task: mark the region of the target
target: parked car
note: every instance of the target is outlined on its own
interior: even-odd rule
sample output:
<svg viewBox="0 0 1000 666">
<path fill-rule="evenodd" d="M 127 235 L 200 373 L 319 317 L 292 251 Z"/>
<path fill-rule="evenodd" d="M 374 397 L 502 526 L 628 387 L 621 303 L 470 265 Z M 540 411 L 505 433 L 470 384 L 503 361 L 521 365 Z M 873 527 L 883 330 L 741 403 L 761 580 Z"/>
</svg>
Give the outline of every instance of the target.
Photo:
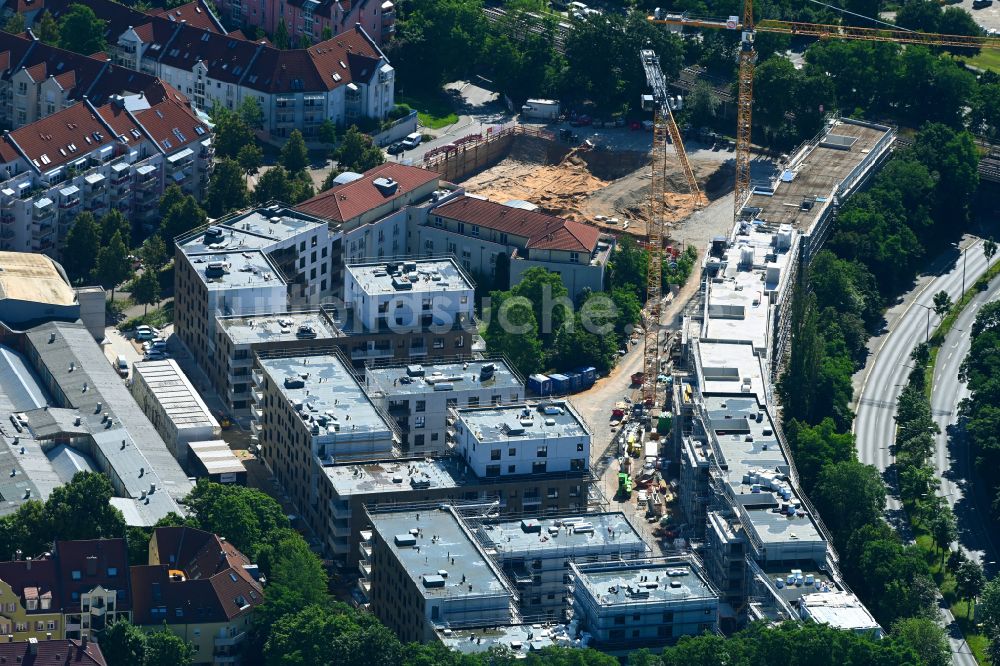
<svg viewBox="0 0 1000 666">
<path fill-rule="evenodd" d="M 140 325 L 135 328 L 134 337 L 135 339 L 140 341 L 151 340 L 156 336 L 158 332 L 148 325 Z"/>
<path fill-rule="evenodd" d="M 127 378 L 129 374 L 129 365 L 127 359 L 122 355 L 117 355 L 114 363 L 113 364 L 118 374 L 123 378 Z"/>
<path fill-rule="evenodd" d="M 156 350 L 151 350 L 144 355 L 144 360 L 149 361 L 165 360 L 168 356 L 165 352 Z"/>
<path fill-rule="evenodd" d="M 992 6 L 994 0 L 973 0 L 972 7 L 974 9 L 980 9 Z"/>
<path fill-rule="evenodd" d="M 155 338 L 145 342 L 142 345 L 143 352 L 147 352 L 153 350 L 161 351 L 165 352 L 167 348 L 167 344 L 165 340 L 161 338 Z"/>
<path fill-rule="evenodd" d="M 408 135 L 400 142 L 405 150 L 417 147 L 421 143 L 422 139 L 422 135 L 418 132 L 415 132 Z"/>
<path fill-rule="evenodd" d="M 404 152 L 405 148 L 402 141 L 397 141 L 388 146 L 386 150 L 387 153 L 391 155 L 396 155 Z"/>
</svg>

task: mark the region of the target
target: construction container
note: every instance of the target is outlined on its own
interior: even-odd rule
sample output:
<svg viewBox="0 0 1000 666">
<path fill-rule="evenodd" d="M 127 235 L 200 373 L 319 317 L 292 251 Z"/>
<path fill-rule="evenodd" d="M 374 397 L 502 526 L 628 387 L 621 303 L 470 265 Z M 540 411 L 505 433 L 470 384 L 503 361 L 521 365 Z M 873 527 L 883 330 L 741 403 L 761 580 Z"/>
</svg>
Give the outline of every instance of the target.
<svg viewBox="0 0 1000 666">
<path fill-rule="evenodd" d="M 570 386 L 570 393 L 576 393 L 583 389 L 583 376 L 577 372 L 573 371 L 564 374 L 569 378 Z"/>
<path fill-rule="evenodd" d="M 564 395 L 571 392 L 571 387 L 570 378 L 563 374 L 552 374 L 548 376 L 551 381 L 551 395 Z"/>
<path fill-rule="evenodd" d="M 583 379 L 583 384 L 582 388 L 585 389 L 589 388 L 594 385 L 596 378 L 596 368 L 591 366 L 586 366 L 584 367 L 578 368 L 574 371 L 581 375 Z"/>
<path fill-rule="evenodd" d="M 546 396 L 552 394 L 552 382 L 550 378 L 543 374 L 535 374 L 530 376 L 527 381 L 527 390 L 537 396 Z"/>
</svg>

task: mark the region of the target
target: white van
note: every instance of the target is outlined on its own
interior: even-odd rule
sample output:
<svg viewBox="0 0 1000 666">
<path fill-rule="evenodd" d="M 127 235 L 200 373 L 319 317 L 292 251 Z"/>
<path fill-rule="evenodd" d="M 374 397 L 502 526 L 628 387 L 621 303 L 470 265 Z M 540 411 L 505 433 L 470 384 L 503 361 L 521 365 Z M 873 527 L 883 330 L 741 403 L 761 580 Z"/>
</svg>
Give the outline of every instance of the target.
<svg viewBox="0 0 1000 666">
<path fill-rule="evenodd" d="M 123 378 L 127 378 L 129 374 L 129 365 L 127 359 L 122 355 L 117 355 L 114 364 L 113 364 L 118 374 Z"/>
<path fill-rule="evenodd" d="M 401 142 L 404 148 L 408 150 L 417 147 L 421 143 L 422 139 L 422 135 L 418 132 L 414 132 L 406 136 Z"/>
</svg>

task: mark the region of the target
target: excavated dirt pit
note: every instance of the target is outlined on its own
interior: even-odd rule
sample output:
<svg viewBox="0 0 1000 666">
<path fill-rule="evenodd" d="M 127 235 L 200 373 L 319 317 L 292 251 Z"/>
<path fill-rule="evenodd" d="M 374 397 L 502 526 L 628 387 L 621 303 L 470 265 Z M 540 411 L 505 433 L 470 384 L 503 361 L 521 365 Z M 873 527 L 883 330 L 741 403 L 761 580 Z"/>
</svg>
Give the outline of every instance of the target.
<svg viewBox="0 0 1000 666">
<path fill-rule="evenodd" d="M 607 230 L 645 236 L 650 182 L 650 155 L 637 151 L 585 150 L 535 137 L 516 137 L 509 156 L 496 165 L 469 178 L 463 184 L 467 191 L 495 201 L 524 200 L 536 204 L 544 212 L 594 225 Z M 711 200 L 723 195 L 732 187 L 732 164 L 692 159 L 691 163 L 700 186 Z M 688 188 L 679 165 L 671 165 L 666 198 L 667 221 L 673 223 L 688 217 L 695 209 L 695 197 L 687 193 Z M 618 219 L 612 224 L 597 220 L 599 216 Z"/>
</svg>

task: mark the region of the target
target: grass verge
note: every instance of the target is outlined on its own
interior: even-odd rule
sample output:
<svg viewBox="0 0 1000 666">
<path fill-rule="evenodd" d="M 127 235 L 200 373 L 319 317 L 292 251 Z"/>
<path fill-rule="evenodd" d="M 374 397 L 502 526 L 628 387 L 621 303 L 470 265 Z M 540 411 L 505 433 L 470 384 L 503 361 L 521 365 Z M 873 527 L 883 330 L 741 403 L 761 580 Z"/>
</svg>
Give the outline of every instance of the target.
<svg viewBox="0 0 1000 666">
<path fill-rule="evenodd" d="M 406 104 L 417 111 L 420 125 L 432 129 L 439 129 L 458 122 L 458 116 L 455 112 L 450 101 L 444 94 L 423 93 L 417 96 L 408 95 L 397 97 L 397 102 Z"/>
<path fill-rule="evenodd" d="M 987 284 L 1000 274 L 1000 261 L 989 267 L 985 274 L 978 280 L 966 292 L 952 307 L 935 329 L 930 339 L 929 351 L 930 355 L 925 371 L 925 390 L 929 398 L 933 385 L 933 378 L 937 354 L 946 337 L 962 312 L 979 292 L 980 283 Z"/>
<path fill-rule="evenodd" d="M 914 519 L 910 521 L 916 542 L 929 566 L 931 574 L 959 627 L 977 662 L 984 666 L 991 664 L 987 658 L 988 640 L 972 619 L 968 601 L 958 597 L 956 581 L 952 573 L 942 561 L 941 551 L 937 549 L 927 528 L 920 522 Z"/>
<path fill-rule="evenodd" d="M 120 331 L 127 331 L 132 329 L 139 325 L 147 325 L 159 329 L 173 322 L 174 308 L 174 304 L 173 300 L 169 300 L 159 308 L 150 309 L 146 314 L 123 321 L 117 326 Z"/>
</svg>

